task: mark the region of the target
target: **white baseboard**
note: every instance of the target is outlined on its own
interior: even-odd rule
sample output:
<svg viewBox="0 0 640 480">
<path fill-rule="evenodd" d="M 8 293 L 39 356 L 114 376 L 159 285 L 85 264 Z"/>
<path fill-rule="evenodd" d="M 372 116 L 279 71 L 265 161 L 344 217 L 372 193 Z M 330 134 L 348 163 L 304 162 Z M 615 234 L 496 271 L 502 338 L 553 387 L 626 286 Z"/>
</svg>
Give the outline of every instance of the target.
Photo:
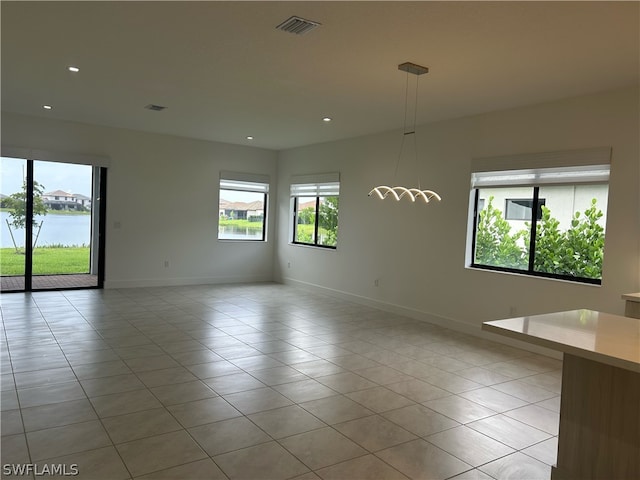
<svg viewBox="0 0 640 480">
<path fill-rule="evenodd" d="M 272 276 L 226 276 L 224 277 L 180 277 L 144 279 L 110 280 L 105 280 L 105 289 L 133 288 L 150 287 L 187 286 L 196 285 L 213 285 L 224 284 L 247 283 L 258 283 L 273 282 Z"/>
<path fill-rule="evenodd" d="M 455 319 L 439 316 L 426 312 L 366 297 L 337 290 L 322 286 L 285 277 L 282 283 L 329 295 L 333 297 L 349 301 L 413 319 L 481 338 L 557 359 L 562 359 L 562 353 L 549 349 L 481 330 L 481 325 L 475 325 Z"/>
</svg>

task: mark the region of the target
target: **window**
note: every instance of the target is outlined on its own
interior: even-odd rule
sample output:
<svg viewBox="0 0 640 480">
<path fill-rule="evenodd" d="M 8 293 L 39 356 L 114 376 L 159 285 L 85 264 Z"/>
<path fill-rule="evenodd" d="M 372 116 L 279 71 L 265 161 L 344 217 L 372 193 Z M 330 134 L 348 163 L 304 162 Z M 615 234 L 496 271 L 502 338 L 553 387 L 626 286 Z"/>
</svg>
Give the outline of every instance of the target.
<svg viewBox="0 0 640 480">
<path fill-rule="evenodd" d="M 472 193 L 470 211 L 472 222 L 471 248 L 469 265 L 473 267 L 598 284 L 601 284 L 608 196 L 609 160 L 608 149 L 593 149 L 582 153 L 586 158 L 587 165 L 570 164 L 562 167 L 540 167 L 515 170 L 493 170 L 472 172 Z M 596 160 L 602 161 L 601 165 L 593 164 Z M 557 161 L 558 153 L 552 158 Z"/>
<path fill-rule="evenodd" d="M 297 176 L 292 180 L 291 192 L 293 211 L 293 234 L 292 243 L 301 244 L 335 249 L 337 245 L 339 197 L 339 174 L 323 174 L 321 175 Z"/>
<path fill-rule="evenodd" d="M 268 176 L 231 172 L 222 172 L 220 179 L 218 233 L 218 240 L 263 241 L 266 237 L 266 216 L 269 187 Z"/>
</svg>

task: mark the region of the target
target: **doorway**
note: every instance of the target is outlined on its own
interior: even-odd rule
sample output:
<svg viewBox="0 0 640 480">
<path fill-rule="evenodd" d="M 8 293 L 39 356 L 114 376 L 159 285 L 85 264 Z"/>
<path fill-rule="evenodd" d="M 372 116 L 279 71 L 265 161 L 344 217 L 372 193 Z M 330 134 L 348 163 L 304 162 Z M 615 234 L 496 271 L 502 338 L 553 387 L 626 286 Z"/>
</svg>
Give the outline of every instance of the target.
<svg viewBox="0 0 640 480">
<path fill-rule="evenodd" d="M 0 162 L 0 292 L 72 289 L 81 288 L 102 288 L 104 283 L 104 232 L 106 176 L 106 168 L 83 164 L 1 157 Z"/>
</svg>

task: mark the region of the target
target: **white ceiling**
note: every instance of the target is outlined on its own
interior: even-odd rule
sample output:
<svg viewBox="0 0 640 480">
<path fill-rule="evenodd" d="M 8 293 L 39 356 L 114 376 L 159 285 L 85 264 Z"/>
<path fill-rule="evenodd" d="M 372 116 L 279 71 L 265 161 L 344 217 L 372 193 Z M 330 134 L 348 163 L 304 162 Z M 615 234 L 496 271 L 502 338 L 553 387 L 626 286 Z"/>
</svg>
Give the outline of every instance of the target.
<svg viewBox="0 0 640 480">
<path fill-rule="evenodd" d="M 626 2 L 140 2 L 1 2 L 2 42 L 2 110 L 26 114 L 275 149 L 282 149 L 402 128 L 406 74 L 397 70 L 397 64 L 408 61 L 430 67 L 430 73 L 420 78 L 418 123 L 458 117 L 639 84 L 639 2 Z M 322 26 L 300 37 L 274 29 L 292 14 L 320 22 Z M 151 103 L 169 107 L 161 113 L 142 108 Z M 75 75 L 66 70 L 67 65 L 77 65 L 81 71 Z M 53 105 L 51 112 L 42 109 L 43 103 Z M 330 123 L 321 122 L 324 115 L 335 119 Z"/>
</svg>

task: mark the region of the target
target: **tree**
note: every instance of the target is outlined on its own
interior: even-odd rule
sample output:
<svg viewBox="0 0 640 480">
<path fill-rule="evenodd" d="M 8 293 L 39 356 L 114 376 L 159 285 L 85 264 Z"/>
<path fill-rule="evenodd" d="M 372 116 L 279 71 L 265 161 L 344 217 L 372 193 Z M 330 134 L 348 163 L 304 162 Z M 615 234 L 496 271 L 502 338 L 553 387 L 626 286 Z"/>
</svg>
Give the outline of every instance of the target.
<svg viewBox="0 0 640 480">
<path fill-rule="evenodd" d="M 559 222 L 551 216 L 550 210 L 543 206 L 543 216 L 538 225 L 536 236 L 536 248 L 534 265 L 535 271 L 586 278 L 601 278 L 605 234 L 604 227 L 597 223 L 599 219 L 603 217 L 602 211 L 598 210 L 596 204 L 596 199 L 592 199 L 590 207 L 585 210 L 583 218 L 580 212 L 575 212 L 569 229 L 563 233 L 559 229 Z"/>
<path fill-rule="evenodd" d="M 476 235 L 475 263 L 479 264 L 527 270 L 529 256 L 533 253 L 534 271 L 539 272 L 583 278 L 599 279 L 602 275 L 602 264 L 605 236 L 605 229 L 597 222 L 605 215 L 597 207 L 597 200 L 592 198 L 591 205 L 583 214 L 575 212 L 569 228 L 565 231 L 560 231 L 560 222 L 551 215 L 551 210 L 543 204 L 541 218 L 536 222 L 535 242 L 535 252 L 530 253 L 528 239 L 531 226 L 530 222 L 525 222 L 527 229 L 511 235 L 509 223 L 505 220 L 501 211 L 492 205 L 493 197 L 490 197 L 486 208 L 480 212 Z M 518 245 L 524 240 L 523 247 Z"/>
<path fill-rule="evenodd" d="M 331 197 L 326 197 L 323 202 L 320 203 L 318 225 L 320 229 L 324 230 L 325 235 L 323 243 L 325 245 L 337 245 L 338 215 L 339 197 L 333 196 Z"/>
<path fill-rule="evenodd" d="M 24 181 L 21 191 L 10 195 L 3 203 L 10 209 L 9 216 L 13 219 L 9 223 L 16 228 L 21 229 L 26 228 L 27 218 L 26 212 L 27 196 L 27 185 Z M 47 208 L 42 198 L 44 190 L 44 186 L 35 181 L 33 183 L 33 211 L 32 226 L 35 227 L 38 225 L 34 217 L 38 215 L 47 215 Z"/>
<path fill-rule="evenodd" d="M 304 224 L 306 225 L 311 224 L 315 224 L 315 207 L 310 206 L 304 208 L 298 212 L 298 224 Z"/>
<path fill-rule="evenodd" d="M 21 253 L 15 241 L 11 227 L 22 229 L 26 228 L 27 222 L 27 213 L 26 209 L 27 203 L 27 183 L 23 182 L 21 191 L 13 194 L 6 198 L 4 202 L 5 207 L 10 209 L 9 215 L 12 220 L 7 222 L 16 253 Z M 33 215 L 31 221 L 31 228 L 38 227 L 35 217 L 39 214 L 43 216 L 47 214 L 47 208 L 43 201 L 42 196 L 45 187 L 35 181 L 33 183 Z M 41 221 L 40 228 L 43 225 Z"/>
<path fill-rule="evenodd" d="M 536 240 L 534 260 L 534 270 L 540 272 L 556 274 L 564 274 L 566 269 L 564 263 L 565 233 L 559 231 L 559 221 L 551 216 L 551 210 L 545 206 L 541 205 L 542 215 L 540 219 L 537 223 L 536 234 Z M 526 225 L 530 228 L 530 224 L 526 221 Z"/>
<path fill-rule="evenodd" d="M 486 207 L 480 212 L 476 235 L 475 263 L 486 265 L 520 269 L 526 269 L 528 264 L 525 250 L 517 244 L 520 238 L 526 238 L 528 232 L 524 230 L 520 231 L 513 235 L 510 234 L 511 226 L 504 218 L 503 213 L 492 205 L 494 196 L 490 196 Z"/>
<path fill-rule="evenodd" d="M 571 226 L 566 233 L 564 256 L 565 268 L 568 274 L 585 278 L 601 278 L 605 235 L 604 227 L 597 223 L 604 215 L 596 206 L 596 199 L 592 199 L 591 205 L 584 213 L 582 218 L 580 212 L 576 212 L 571 222 Z"/>
</svg>

